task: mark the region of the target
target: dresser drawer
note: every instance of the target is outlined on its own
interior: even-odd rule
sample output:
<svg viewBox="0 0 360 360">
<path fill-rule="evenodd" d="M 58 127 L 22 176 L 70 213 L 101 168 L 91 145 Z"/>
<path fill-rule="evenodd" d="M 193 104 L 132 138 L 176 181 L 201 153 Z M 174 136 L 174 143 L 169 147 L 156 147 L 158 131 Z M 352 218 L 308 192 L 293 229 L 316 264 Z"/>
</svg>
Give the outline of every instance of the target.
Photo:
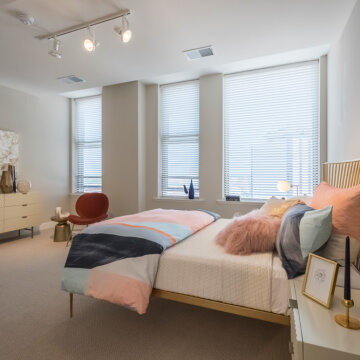
<svg viewBox="0 0 360 360">
<path fill-rule="evenodd" d="M 6 207 L 5 210 L 4 215 L 4 219 L 21 218 L 24 216 L 27 216 L 41 214 L 41 204 L 37 203 L 38 204 L 26 204 L 18 206 L 14 206 Z"/>
<path fill-rule="evenodd" d="M 37 214 L 28 216 L 24 215 L 23 217 L 17 218 L 8 219 L 4 220 L 4 232 L 6 232 L 20 229 L 33 226 L 38 225 L 41 223 L 41 214 Z"/>
<path fill-rule="evenodd" d="M 2 194 L 0 194 L 0 207 L 1 209 L 4 205 L 4 195 Z"/>
<path fill-rule="evenodd" d="M 30 192 L 26 194 L 16 193 L 6 194 L 4 197 L 4 206 L 6 207 L 13 206 L 17 206 L 27 204 L 41 203 L 41 196 L 39 192 Z"/>
</svg>

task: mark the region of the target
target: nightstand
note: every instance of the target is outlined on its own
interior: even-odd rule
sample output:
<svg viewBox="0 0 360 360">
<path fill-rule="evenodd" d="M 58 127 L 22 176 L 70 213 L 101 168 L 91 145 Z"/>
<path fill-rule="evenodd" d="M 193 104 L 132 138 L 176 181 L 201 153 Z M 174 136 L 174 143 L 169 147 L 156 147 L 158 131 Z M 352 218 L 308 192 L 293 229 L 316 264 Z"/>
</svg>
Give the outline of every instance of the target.
<svg viewBox="0 0 360 360">
<path fill-rule="evenodd" d="M 339 313 L 345 313 L 345 309 L 341 302 L 343 295 L 343 288 L 336 286 L 333 302 L 331 309 L 326 308 L 306 297 L 302 293 L 303 276 L 290 281 L 291 297 L 292 298 L 289 302 L 290 312 L 291 334 L 290 351 L 292 354 L 292 360 L 360 360 L 360 330 L 352 330 L 344 328 L 335 323 L 334 316 Z M 356 305 L 351 309 L 350 315 L 354 317 L 360 318 L 360 290 L 352 290 L 351 294 Z"/>
</svg>

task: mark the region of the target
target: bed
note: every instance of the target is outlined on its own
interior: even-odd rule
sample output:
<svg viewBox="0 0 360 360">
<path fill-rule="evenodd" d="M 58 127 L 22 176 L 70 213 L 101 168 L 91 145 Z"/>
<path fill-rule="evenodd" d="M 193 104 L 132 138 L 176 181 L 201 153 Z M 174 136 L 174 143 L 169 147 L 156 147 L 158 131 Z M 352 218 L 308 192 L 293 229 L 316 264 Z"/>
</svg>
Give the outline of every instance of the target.
<svg viewBox="0 0 360 360">
<path fill-rule="evenodd" d="M 181 243 L 165 251 L 160 258 L 160 262 L 153 292 L 154 296 L 185 302 L 192 304 L 284 324 L 288 324 L 287 309 L 289 290 L 287 276 L 279 259 L 274 252 L 262 253 L 256 253 L 246 256 L 238 256 L 225 253 L 222 247 L 216 244 L 213 239 L 216 234 L 229 223 L 231 219 L 220 219 Z"/>
<path fill-rule="evenodd" d="M 175 246 L 169 248 L 161 254 L 157 272 L 152 292 L 152 296 L 239 315 L 271 322 L 289 326 L 289 318 L 287 314 L 287 304 L 289 296 L 289 286 L 286 274 L 277 255 L 273 252 L 257 253 L 246 256 L 241 256 L 226 254 L 223 249 L 213 241 L 215 235 L 232 220 L 229 219 L 219 219 Z M 360 160 L 344 162 L 323 164 L 323 180 L 337 187 L 350 187 L 360 183 Z M 70 291 L 70 317 L 73 313 L 73 293 Z"/>
</svg>

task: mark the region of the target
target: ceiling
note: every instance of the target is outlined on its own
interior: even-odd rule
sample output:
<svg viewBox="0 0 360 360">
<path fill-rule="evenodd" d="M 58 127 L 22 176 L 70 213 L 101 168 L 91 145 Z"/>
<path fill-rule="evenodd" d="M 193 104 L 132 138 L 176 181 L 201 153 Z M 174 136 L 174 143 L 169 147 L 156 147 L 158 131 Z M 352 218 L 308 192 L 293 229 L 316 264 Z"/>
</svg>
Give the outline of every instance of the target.
<svg viewBox="0 0 360 360">
<path fill-rule="evenodd" d="M 338 39 L 357 0 L 224 0 L 220 1 L 206 0 L 103 0 L 0 0 L 0 84 L 34 94 L 64 93 L 128 81 L 139 80 L 147 82 L 165 82 L 194 77 L 207 73 L 222 71 L 227 72 L 275 63 L 310 58 L 327 52 L 331 44 Z M 95 26 L 96 37 L 101 44 L 94 53 L 87 53 L 82 46 L 86 30 L 59 37 L 63 44 L 61 60 L 48 56 L 49 42 L 37 40 L 35 36 L 55 31 L 100 17 L 125 8 L 131 9 L 131 14 L 128 18 L 133 34 L 132 41 L 124 45 L 113 30 L 114 25 L 121 22 L 117 20 Z M 217 52 L 215 56 L 189 62 L 181 51 L 211 44 Z M 13 15 L 17 10 L 34 15 L 35 23 L 31 28 L 24 25 Z M 85 79 L 86 83 L 67 85 L 55 79 L 67 75 L 75 75 Z"/>
</svg>

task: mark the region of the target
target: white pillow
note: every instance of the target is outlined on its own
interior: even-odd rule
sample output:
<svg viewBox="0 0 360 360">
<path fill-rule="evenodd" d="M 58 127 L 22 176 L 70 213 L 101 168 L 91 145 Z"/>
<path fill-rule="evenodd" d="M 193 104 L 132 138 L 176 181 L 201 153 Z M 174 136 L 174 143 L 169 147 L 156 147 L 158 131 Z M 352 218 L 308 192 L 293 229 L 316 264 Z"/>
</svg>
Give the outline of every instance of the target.
<svg viewBox="0 0 360 360">
<path fill-rule="evenodd" d="M 273 196 L 261 207 L 261 210 L 267 213 L 268 215 L 282 217 L 285 212 L 286 212 L 288 208 L 296 204 L 296 203 L 300 203 L 303 201 L 299 199 L 293 199 L 285 200 L 277 198 Z"/>
<path fill-rule="evenodd" d="M 303 201 L 306 205 L 310 206 L 310 205 L 312 201 L 312 196 L 304 195 L 300 196 L 298 196 L 290 198 L 289 200 L 299 200 Z"/>
<path fill-rule="evenodd" d="M 338 234 L 332 234 L 330 238 L 324 247 L 324 248 L 316 252 L 319 255 L 337 262 L 343 265 L 345 256 L 345 243 L 346 235 Z M 355 263 L 360 251 L 360 241 L 354 238 L 350 238 L 350 259 L 351 263 Z"/>
</svg>

